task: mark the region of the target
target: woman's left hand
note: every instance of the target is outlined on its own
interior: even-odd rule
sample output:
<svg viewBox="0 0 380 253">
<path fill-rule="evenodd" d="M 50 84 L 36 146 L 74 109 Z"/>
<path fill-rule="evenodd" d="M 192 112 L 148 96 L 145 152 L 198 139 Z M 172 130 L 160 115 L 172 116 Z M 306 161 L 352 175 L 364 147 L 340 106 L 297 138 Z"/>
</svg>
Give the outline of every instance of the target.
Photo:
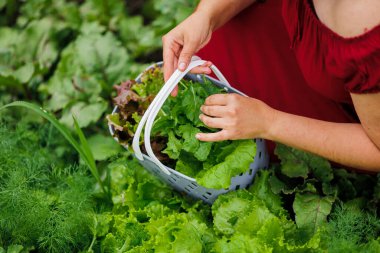
<svg viewBox="0 0 380 253">
<path fill-rule="evenodd" d="M 268 134 L 271 124 L 276 116 L 276 111 L 261 101 L 253 98 L 246 97 L 236 94 L 215 94 L 207 98 L 204 105 L 201 108 L 202 113 L 200 116 L 201 121 L 208 127 L 221 129 L 221 131 L 213 133 L 200 133 L 196 135 L 196 138 L 202 141 L 217 141 L 241 139 L 262 138 L 266 138 Z"/>
</svg>

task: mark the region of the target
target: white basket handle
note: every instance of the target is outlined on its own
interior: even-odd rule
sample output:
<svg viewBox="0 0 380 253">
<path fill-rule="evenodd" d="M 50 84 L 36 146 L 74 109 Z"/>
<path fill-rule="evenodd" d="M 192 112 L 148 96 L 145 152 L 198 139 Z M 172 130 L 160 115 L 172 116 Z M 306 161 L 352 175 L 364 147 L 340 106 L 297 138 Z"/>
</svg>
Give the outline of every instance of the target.
<svg viewBox="0 0 380 253">
<path fill-rule="evenodd" d="M 153 151 L 151 146 L 150 139 L 150 135 L 154 121 L 157 115 L 167 98 L 176 86 L 184 76 L 194 68 L 203 64 L 207 62 L 203 60 L 193 60 L 189 65 L 186 70 L 182 72 L 178 70 L 175 71 L 169 79 L 164 85 L 154 99 L 146 111 L 141 120 L 135 133 L 133 140 L 132 146 L 136 157 L 140 160 L 144 159 L 141 151 L 139 145 L 139 141 L 142 130 L 145 124 L 144 141 L 146 150 L 148 155 L 155 164 L 165 173 L 169 175 L 171 174 L 169 170 L 158 160 Z M 216 66 L 212 64 L 211 68 L 219 80 L 223 82 L 227 86 L 231 86 L 226 79 Z"/>
</svg>

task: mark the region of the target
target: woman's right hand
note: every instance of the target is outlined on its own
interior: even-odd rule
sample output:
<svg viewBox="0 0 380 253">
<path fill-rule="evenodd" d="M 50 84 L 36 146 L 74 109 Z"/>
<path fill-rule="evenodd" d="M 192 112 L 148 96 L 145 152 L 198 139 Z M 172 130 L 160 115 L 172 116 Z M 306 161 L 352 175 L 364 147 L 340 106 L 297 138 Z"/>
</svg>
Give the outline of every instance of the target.
<svg viewBox="0 0 380 253">
<path fill-rule="evenodd" d="M 184 71 L 188 66 L 193 55 L 208 43 L 211 38 L 212 31 L 213 29 L 209 15 L 201 11 L 196 11 L 190 16 L 164 36 L 162 37 L 163 46 L 164 78 L 166 82 L 172 74 L 177 68 L 181 71 Z M 211 73 L 211 69 L 209 68 L 213 63 L 209 62 L 192 70 L 192 73 L 200 73 L 207 74 Z M 175 96 L 177 93 L 177 87 L 171 94 Z"/>
</svg>

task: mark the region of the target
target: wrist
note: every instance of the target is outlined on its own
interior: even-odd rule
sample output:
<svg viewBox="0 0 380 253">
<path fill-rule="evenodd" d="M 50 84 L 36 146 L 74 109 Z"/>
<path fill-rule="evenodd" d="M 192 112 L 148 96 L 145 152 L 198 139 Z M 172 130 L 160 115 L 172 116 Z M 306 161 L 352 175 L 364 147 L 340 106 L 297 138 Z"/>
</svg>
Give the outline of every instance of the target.
<svg viewBox="0 0 380 253">
<path fill-rule="evenodd" d="M 218 21 L 215 17 L 215 15 L 212 10 L 211 10 L 208 8 L 203 8 L 198 6 L 198 7 L 193 14 L 194 15 L 200 16 L 202 20 L 206 20 L 205 21 L 209 27 L 210 31 L 212 32 L 216 29 L 218 25 Z"/>
<path fill-rule="evenodd" d="M 273 141 L 276 141 L 277 131 L 282 113 L 282 112 L 277 110 L 270 107 L 269 110 L 269 112 L 267 114 L 266 125 L 264 133 L 262 137 L 262 138 Z"/>
</svg>

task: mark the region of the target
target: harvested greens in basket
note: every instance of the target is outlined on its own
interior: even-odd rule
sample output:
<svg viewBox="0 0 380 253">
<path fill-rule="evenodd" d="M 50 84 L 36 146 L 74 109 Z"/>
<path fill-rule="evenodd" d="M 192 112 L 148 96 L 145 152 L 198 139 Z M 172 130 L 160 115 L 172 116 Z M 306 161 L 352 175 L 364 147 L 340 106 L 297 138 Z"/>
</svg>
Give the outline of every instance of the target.
<svg viewBox="0 0 380 253">
<path fill-rule="evenodd" d="M 199 120 L 200 108 L 208 96 L 219 93 L 225 93 L 225 91 L 206 80 L 203 84 L 189 80 L 183 79 L 179 84 L 178 96 L 168 98 L 158 115 L 155 121 L 152 132 L 152 147 L 155 154 L 162 163 L 188 176 L 195 178 L 199 184 L 207 188 L 221 189 L 229 187 L 231 178 L 247 171 L 254 158 L 256 151 L 256 146 L 253 140 L 241 140 L 217 142 L 202 142 L 196 139 L 195 135 L 200 132 L 214 132 L 219 130 L 207 127 Z M 163 74 L 159 66 L 145 71 L 141 77 L 141 82 L 130 80 L 115 86 L 118 95 L 113 100 L 119 111 L 106 117 L 115 130 L 115 135 L 121 144 L 131 144 L 134 134 L 143 115 L 154 98 L 164 84 Z"/>
</svg>

